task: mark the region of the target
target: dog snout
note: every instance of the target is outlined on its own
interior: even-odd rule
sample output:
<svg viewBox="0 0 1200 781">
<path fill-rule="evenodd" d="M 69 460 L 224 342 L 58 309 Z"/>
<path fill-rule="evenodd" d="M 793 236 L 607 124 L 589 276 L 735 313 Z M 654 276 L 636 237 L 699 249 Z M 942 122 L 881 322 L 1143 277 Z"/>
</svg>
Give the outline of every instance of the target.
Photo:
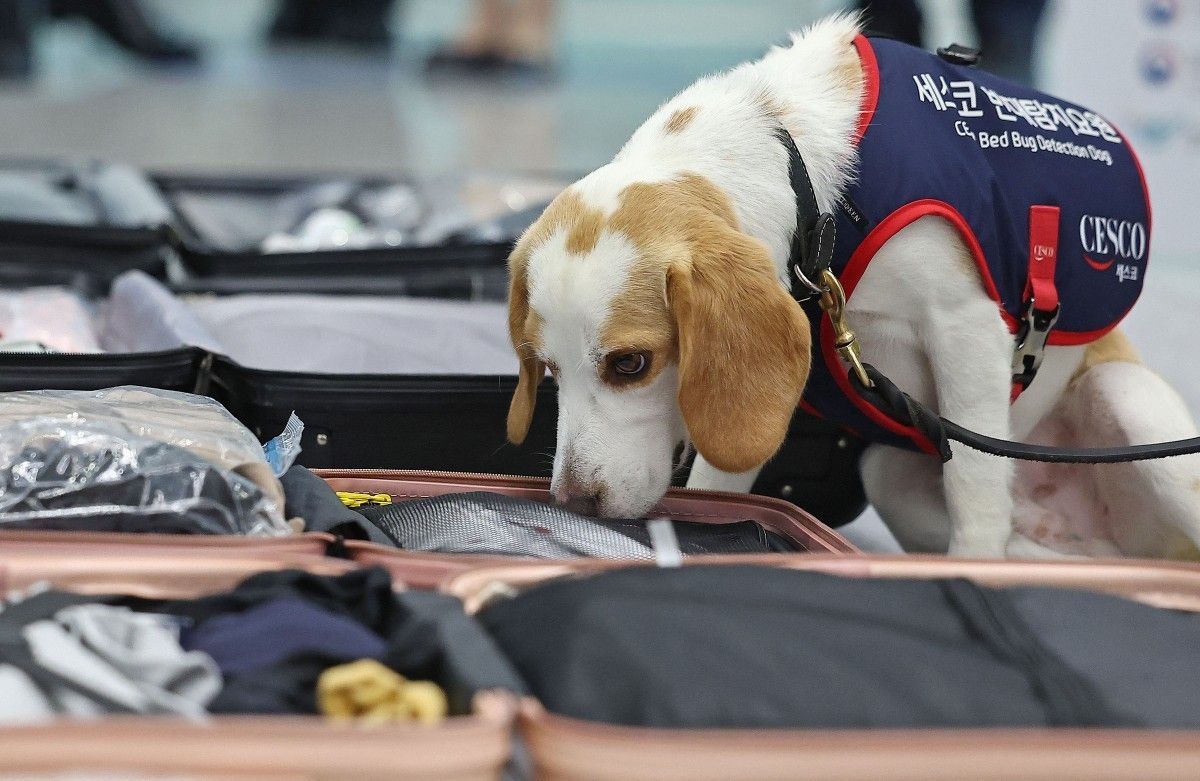
<svg viewBox="0 0 1200 781">
<path fill-rule="evenodd" d="M 598 485 L 590 481 L 580 479 L 573 475 L 567 475 L 554 493 L 556 502 L 569 511 L 585 515 L 594 516 L 598 514 L 600 507 L 602 490 Z"/>
</svg>

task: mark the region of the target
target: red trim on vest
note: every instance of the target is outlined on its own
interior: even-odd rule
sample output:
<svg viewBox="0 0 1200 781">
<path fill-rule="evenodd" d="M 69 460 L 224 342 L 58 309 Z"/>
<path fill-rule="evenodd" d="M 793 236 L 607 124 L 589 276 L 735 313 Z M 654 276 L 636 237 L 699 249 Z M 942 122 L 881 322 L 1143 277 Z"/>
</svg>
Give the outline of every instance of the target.
<svg viewBox="0 0 1200 781">
<path fill-rule="evenodd" d="M 802 398 L 799 403 L 800 409 L 812 416 L 819 418 L 824 419 L 824 415 L 807 401 Z"/>
<path fill-rule="evenodd" d="M 880 81 L 877 60 L 869 40 L 864 35 L 860 34 L 855 37 L 853 44 L 858 54 L 863 73 L 864 92 L 861 104 L 859 122 L 852 142 L 856 147 L 866 132 L 873 118 L 877 106 L 880 88 Z"/>
<path fill-rule="evenodd" d="M 902 229 L 923 216 L 938 216 L 950 222 L 958 231 L 970 250 L 988 295 L 997 304 L 999 314 L 1010 332 L 1015 333 L 1019 324 L 1005 309 L 978 240 L 965 218 L 951 204 L 935 199 L 921 199 L 901 206 L 881 221 L 858 246 L 840 275 L 840 280 L 848 300 L 870 261 L 883 245 Z M 859 397 L 853 388 L 833 344 L 832 326 L 826 314 L 820 320 L 820 348 L 827 367 L 845 396 L 869 419 L 886 430 L 908 438 L 921 450 L 936 455 L 938 451 L 919 431 L 890 419 Z M 858 126 L 851 142 L 857 146 L 867 131 L 877 108 L 880 91 L 880 81 L 877 58 L 869 39 L 859 34 L 853 41 L 863 69 L 864 90 Z M 1058 346 L 1087 344 L 1102 337 L 1118 325 L 1128 314 L 1128 310 L 1106 327 L 1086 332 L 1052 331 L 1046 344 Z M 1048 301 L 1059 302 L 1052 263 L 1048 273 L 1035 279 L 1031 273 L 1030 284 L 1043 290 L 1037 298 L 1040 309 Z M 1152 217 L 1149 192 L 1143 168 L 1135 150 L 1123 133 L 1113 125 L 1130 152 L 1140 179 L 1147 210 L 1147 232 L 1150 232 Z M 1032 209 L 1052 209 L 1054 213 L 1054 244 L 1057 249 L 1059 207 L 1036 207 Z M 820 417 L 819 413 L 806 402 L 801 402 L 807 411 Z M 1031 262 L 1033 258 L 1033 215 L 1031 211 Z M 1019 389 L 1013 388 L 1012 400 L 1019 394 Z M 1146 267 L 1150 259 L 1147 250 Z M 1038 218 L 1049 221 L 1049 216 Z"/>
<path fill-rule="evenodd" d="M 865 272 L 870 261 L 883 245 L 902 229 L 921 217 L 929 215 L 939 216 L 954 224 L 970 248 L 990 297 L 998 302 L 1000 298 L 978 242 L 966 221 L 954 207 L 940 200 L 926 199 L 907 204 L 886 217 L 869 233 L 855 250 L 839 278 L 848 301 Z M 903 425 L 885 415 L 860 397 L 853 388 L 834 346 L 834 334 L 827 314 L 821 317 L 820 346 L 827 367 L 841 390 L 861 412 L 880 427 L 911 440 L 924 452 L 937 455 L 939 450 L 914 427 Z M 999 309 L 1011 331 L 1015 331 L 1016 323 L 1004 310 Z"/>
</svg>

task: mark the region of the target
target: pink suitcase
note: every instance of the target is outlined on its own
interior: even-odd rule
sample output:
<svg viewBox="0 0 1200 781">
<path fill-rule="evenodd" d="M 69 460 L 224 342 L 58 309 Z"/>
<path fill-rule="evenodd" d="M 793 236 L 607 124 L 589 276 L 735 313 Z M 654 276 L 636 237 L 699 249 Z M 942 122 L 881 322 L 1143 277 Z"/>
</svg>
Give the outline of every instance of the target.
<svg viewBox="0 0 1200 781">
<path fill-rule="evenodd" d="M 484 692 L 476 696 L 470 715 L 452 716 L 438 726 L 396 725 L 370 729 L 330 724 L 317 717 L 216 717 L 202 725 L 168 719 L 127 717 L 86 722 L 64 721 L 38 726 L 0 728 L 0 779 L 34 778 L 309 779 L 313 781 L 406 778 L 446 781 L 498 780 L 508 760 L 517 701 L 507 692 Z M 6 591 L 26 589 L 38 583 L 81 593 L 119 593 L 151 598 L 193 598 L 229 589 L 253 573 L 294 567 L 322 575 L 338 575 L 358 566 L 352 562 L 322 556 L 325 541 L 315 537 L 265 541 L 174 537 L 125 539 L 125 535 L 67 535 L 15 533 L 0 540 L 0 585 Z M 406 587 L 401 577 L 396 577 L 397 588 Z"/>
<path fill-rule="evenodd" d="M 781 500 L 754 495 L 726 493 L 675 488 L 670 491 L 653 513 L 681 520 L 717 524 L 749 520 L 791 541 L 806 551 L 836 556 L 855 554 L 859 551 L 839 534 L 796 506 Z M 452 493 L 484 490 L 542 502 L 551 502 L 548 479 L 531 477 L 397 470 L 318 470 L 319 474 L 337 491 L 389 494 L 395 502 L 426 498 Z M 365 565 L 377 565 L 395 569 L 414 587 L 435 588 L 448 577 L 475 567 L 528 560 L 516 557 L 411 552 L 352 540 L 346 544 L 356 562 Z M 778 554 L 761 554 L 750 558 L 770 557 Z"/>
<path fill-rule="evenodd" d="M 578 720 L 549 713 L 531 697 L 523 701 L 518 725 L 536 766 L 537 778 L 558 781 L 765 781 L 776 779 L 935 781 L 1034 779 L 1038 781 L 1115 781 L 1119 779 L 1179 779 L 1200 777 L 1200 732 L 1073 730 L 680 730 L 622 727 Z M 937 557 L 801 555 L 710 557 L 685 562 L 684 567 L 724 563 L 755 563 L 857 577 L 906 578 L 964 577 L 992 586 L 1043 585 L 1100 591 L 1171 609 L 1200 612 L 1200 565 L 1154 562 L 1111 561 L 1050 563 L 960 560 Z M 643 564 L 617 562 L 579 561 L 517 564 L 473 569 L 445 581 L 442 589 L 461 598 L 471 613 L 493 599 L 550 579 Z"/>
</svg>

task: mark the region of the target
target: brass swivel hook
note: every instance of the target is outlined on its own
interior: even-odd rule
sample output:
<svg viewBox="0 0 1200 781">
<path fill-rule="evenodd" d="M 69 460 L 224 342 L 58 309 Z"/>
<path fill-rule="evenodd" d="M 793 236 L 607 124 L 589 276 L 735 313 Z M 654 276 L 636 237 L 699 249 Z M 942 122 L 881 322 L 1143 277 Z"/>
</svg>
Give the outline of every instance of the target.
<svg viewBox="0 0 1200 781">
<path fill-rule="evenodd" d="M 862 362 L 859 344 L 854 333 L 845 322 L 845 294 L 840 282 L 829 269 L 822 271 L 821 280 L 823 289 L 820 298 L 820 305 L 829 317 L 835 333 L 834 346 L 843 360 L 850 365 L 851 369 L 864 387 L 874 387 L 874 383 L 870 379 Z"/>
</svg>

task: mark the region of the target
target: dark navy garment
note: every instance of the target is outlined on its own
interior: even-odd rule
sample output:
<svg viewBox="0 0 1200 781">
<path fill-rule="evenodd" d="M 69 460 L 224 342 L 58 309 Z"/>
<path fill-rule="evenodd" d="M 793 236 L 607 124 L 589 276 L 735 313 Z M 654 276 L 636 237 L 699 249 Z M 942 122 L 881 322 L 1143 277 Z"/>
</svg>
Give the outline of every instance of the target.
<svg viewBox="0 0 1200 781">
<path fill-rule="evenodd" d="M 859 37 L 856 41 L 866 84 L 857 176 L 836 213 L 837 239 L 832 265 L 849 298 L 875 252 L 895 233 L 923 216 L 937 215 L 957 226 L 974 255 L 987 289 L 1014 332 L 1027 300 L 1031 264 L 1042 272 L 1041 300 L 1061 303 L 1061 313 L 1048 344 L 1083 344 L 1099 338 L 1125 317 L 1141 291 L 1149 253 L 1150 217 L 1148 195 L 1134 151 L 1111 124 L 1090 110 L 895 41 Z M 844 369 L 832 347 L 832 328 L 813 303 L 808 306 L 817 354 L 804 399 L 809 407 L 870 441 L 929 449 L 914 433 L 879 415 L 848 393 Z M 1031 242 L 1031 210 L 1042 206 L 1036 240 Z"/>
<path fill-rule="evenodd" d="M 327 610 L 297 597 L 284 597 L 261 603 L 244 612 L 219 615 L 184 633 L 183 644 L 186 649 L 203 651 L 215 660 L 223 673 L 234 674 L 265 669 L 299 655 L 318 655 L 330 666 L 366 658 L 377 659 L 383 656 L 386 646 L 382 638 L 354 618 Z"/>
</svg>

